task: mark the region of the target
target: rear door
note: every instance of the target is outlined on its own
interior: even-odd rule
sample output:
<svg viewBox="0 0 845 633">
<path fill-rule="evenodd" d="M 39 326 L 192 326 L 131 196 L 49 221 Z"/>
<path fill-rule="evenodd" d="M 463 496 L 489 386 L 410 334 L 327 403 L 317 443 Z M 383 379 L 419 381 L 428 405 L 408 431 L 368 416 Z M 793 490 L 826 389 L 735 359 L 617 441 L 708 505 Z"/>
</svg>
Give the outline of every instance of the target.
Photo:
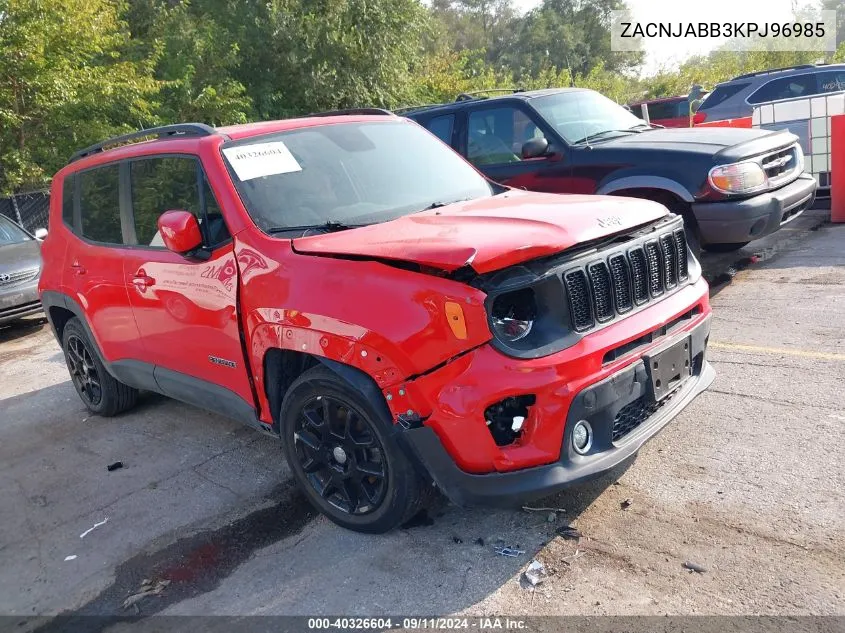
<svg viewBox="0 0 845 633">
<path fill-rule="evenodd" d="M 526 159 L 522 159 L 522 147 L 528 140 L 544 137 L 551 142 L 554 137 L 540 119 L 519 104 L 505 102 L 466 110 L 466 125 L 461 128 L 461 147 L 466 158 L 491 179 L 506 185 L 536 191 L 559 193 L 566 193 L 566 178 L 569 174 L 569 168 L 561 159 L 561 154 Z"/>
<path fill-rule="evenodd" d="M 97 344 L 105 359 L 112 362 L 139 358 L 141 348 L 138 329 L 134 319 L 123 275 L 123 259 L 129 250 L 126 245 L 126 209 L 120 199 L 120 163 L 112 163 L 81 171 L 65 180 L 65 187 L 73 187 L 73 210 L 70 219 L 74 236 L 69 239 L 65 259 L 64 284 L 83 311 Z"/>
<path fill-rule="evenodd" d="M 126 164 L 127 197 L 130 219 L 129 238 L 135 246 L 123 262 L 123 275 L 143 344 L 143 359 L 156 365 L 156 379 L 162 391 L 176 398 L 203 406 L 216 408 L 235 417 L 242 417 L 233 409 L 254 404 L 241 342 L 237 309 L 238 273 L 232 241 L 219 206 L 198 159 L 187 154 L 135 158 Z M 167 210 L 187 210 L 196 216 L 200 224 L 205 250 L 199 257 L 185 257 L 165 249 L 157 227 L 158 217 Z"/>
</svg>

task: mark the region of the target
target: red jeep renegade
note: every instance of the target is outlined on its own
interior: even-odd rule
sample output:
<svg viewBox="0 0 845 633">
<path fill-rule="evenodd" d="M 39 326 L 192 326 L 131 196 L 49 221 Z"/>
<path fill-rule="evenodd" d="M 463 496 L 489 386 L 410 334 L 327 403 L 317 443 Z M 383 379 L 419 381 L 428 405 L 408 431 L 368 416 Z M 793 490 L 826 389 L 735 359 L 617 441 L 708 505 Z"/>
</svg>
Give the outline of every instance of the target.
<svg viewBox="0 0 845 633">
<path fill-rule="evenodd" d="M 704 358 L 711 321 L 707 285 L 686 243 L 681 219 L 654 202 L 639 199 L 530 193 L 495 185 L 419 125 L 379 110 L 361 110 L 214 129 L 200 124 L 173 125 L 116 138 L 80 151 L 54 178 L 40 294 L 78 394 L 93 413 L 109 417 L 133 407 L 140 389 L 159 393 L 232 417 L 280 437 L 290 466 L 312 504 L 338 524 L 359 531 L 385 532 L 417 511 L 424 488 L 434 484 L 457 504 L 511 503 L 545 495 L 608 470 L 637 451 L 713 380 L 714 372 Z"/>
</svg>

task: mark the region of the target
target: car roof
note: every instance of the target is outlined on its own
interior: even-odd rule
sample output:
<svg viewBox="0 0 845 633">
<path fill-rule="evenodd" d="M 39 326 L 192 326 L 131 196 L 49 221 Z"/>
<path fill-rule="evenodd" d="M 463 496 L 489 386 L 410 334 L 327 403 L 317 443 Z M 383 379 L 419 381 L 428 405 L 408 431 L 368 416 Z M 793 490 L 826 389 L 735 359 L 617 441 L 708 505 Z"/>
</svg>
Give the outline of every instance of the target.
<svg viewBox="0 0 845 633">
<path fill-rule="evenodd" d="M 146 129 L 107 139 L 78 151 L 69 159 L 68 167 L 81 160 L 81 168 L 91 163 L 92 158 L 106 155 L 119 159 L 130 157 L 136 153 L 147 153 L 150 147 L 163 147 L 169 141 L 200 140 L 207 137 L 221 138 L 225 141 L 242 139 L 277 132 L 302 128 L 347 123 L 381 121 L 402 121 L 403 119 L 386 110 L 375 108 L 359 108 L 355 109 L 317 113 L 303 117 L 280 120 L 256 122 L 215 128 L 202 123 L 189 123 L 173 124 Z M 96 164 L 102 160 L 93 160 Z"/>
<path fill-rule="evenodd" d="M 722 86 L 740 82 L 745 83 L 749 83 L 758 82 L 763 83 L 776 78 L 802 74 L 808 74 L 819 71 L 842 69 L 845 68 L 845 63 L 828 64 L 824 63 L 822 64 L 807 64 L 781 68 L 771 69 L 739 75 L 727 81 L 721 82 L 716 86 Z"/>
<path fill-rule="evenodd" d="M 347 123 L 381 121 L 399 121 L 401 118 L 389 113 L 382 115 L 351 115 L 315 116 L 240 124 L 215 128 L 218 133 L 226 136 L 232 140 L 236 140 L 273 133 L 309 127 Z"/>
<path fill-rule="evenodd" d="M 439 112 L 446 112 L 476 105 L 480 103 L 486 104 L 501 101 L 511 101 L 515 100 L 528 101 L 539 97 L 568 92 L 580 92 L 591 91 L 586 88 L 572 87 L 568 88 L 550 88 L 526 91 L 518 90 L 501 95 L 473 97 L 470 92 L 469 98 L 460 99 L 452 102 L 414 106 L 398 110 L 404 116 L 411 116 L 425 114 L 435 114 Z"/>
<path fill-rule="evenodd" d="M 657 103 L 668 102 L 674 101 L 687 100 L 689 96 L 683 95 L 677 95 L 679 96 L 666 97 L 660 98 L 648 99 L 637 101 L 630 103 L 629 105 L 633 106 L 637 105 Z"/>
</svg>

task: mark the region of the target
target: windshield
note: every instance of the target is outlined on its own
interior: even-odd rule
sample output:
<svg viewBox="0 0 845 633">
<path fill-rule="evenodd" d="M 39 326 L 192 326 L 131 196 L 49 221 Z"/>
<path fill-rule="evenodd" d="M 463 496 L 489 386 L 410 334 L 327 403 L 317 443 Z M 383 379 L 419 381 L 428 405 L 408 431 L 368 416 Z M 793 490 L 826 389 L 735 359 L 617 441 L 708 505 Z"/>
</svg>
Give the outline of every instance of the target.
<svg viewBox="0 0 845 633">
<path fill-rule="evenodd" d="M 32 239 L 27 233 L 14 223 L 0 214 L 0 246 L 8 245 L 27 241 Z"/>
<path fill-rule="evenodd" d="M 609 132 L 624 132 L 636 127 L 638 131 L 645 126 L 644 122 L 629 111 L 608 98 L 596 92 L 587 90 L 578 90 L 558 93 L 533 99 L 529 102 L 543 117 L 568 143 L 573 144 L 587 140 L 592 140 L 593 136 Z"/>
<path fill-rule="evenodd" d="M 324 226 L 328 229 L 381 222 L 452 202 L 490 196 L 496 193 L 492 185 L 461 158 L 430 133 L 410 122 L 369 122 L 324 125 L 294 130 L 224 145 L 223 153 L 231 168 L 234 183 L 255 223 L 266 232 Z"/>
</svg>

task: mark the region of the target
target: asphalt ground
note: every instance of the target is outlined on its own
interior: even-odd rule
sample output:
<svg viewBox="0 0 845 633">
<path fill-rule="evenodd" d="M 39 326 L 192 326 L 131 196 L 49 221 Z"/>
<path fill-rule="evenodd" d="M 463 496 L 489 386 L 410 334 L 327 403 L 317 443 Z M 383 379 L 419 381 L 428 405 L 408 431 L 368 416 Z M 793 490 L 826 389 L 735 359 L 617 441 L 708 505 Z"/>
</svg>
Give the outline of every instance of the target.
<svg viewBox="0 0 845 633">
<path fill-rule="evenodd" d="M 703 257 L 704 270 L 711 282 L 714 315 L 709 356 L 718 373 L 715 383 L 627 464 L 603 478 L 541 502 L 558 512 L 456 508 L 440 499 L 410 526 L 379 537 L 344 531 L 313 512 L 292 483 L 278 442 L 229 420 L 156 395 L 145 394 L 134 411 L 111 420 L 89 415 L 72 388 L 59 347 L 41 318 L 0 330 L 0 614 L 20 616 L 67 614 L 109 615 L 466 614 L 677 615 L 698 614 L 845 615 L 845 263 L 845 226 L 824 224 L 824 212 L 809 212 L 778 233 L 735 254 Z M 520 583 L 520 575 L 535 557 L 550 573 L 534 591 Z M 126 599 L 140 591 L 144 580 L 170 583 L 124 609 Z M 496 545 L 507 544 L 526 552 L 512 559 L 495 554 Z M 555 531 L 571 524 L 583 534 L 580 540 L 563 539 Z M 23 618 L 13 630 L 28 630 L 42 624 Z M 698 573 L 683 567 L 688 561 L 706 570 Z M 107 466 L 119 460 L 124 467 L 108 472 Z"/>
</svg>

